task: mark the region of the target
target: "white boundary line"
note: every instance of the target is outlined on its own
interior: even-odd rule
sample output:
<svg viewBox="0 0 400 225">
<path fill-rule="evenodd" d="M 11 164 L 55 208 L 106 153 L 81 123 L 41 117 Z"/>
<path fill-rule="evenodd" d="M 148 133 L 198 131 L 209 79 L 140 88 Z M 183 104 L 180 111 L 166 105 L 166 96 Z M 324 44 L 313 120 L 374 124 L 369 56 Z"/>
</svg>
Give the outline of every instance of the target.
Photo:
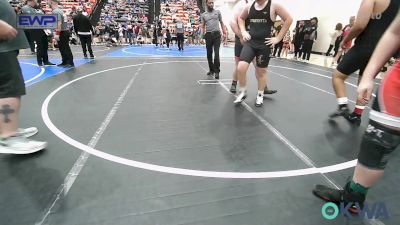
<svg viewBox="0 0 400 225">
<path fill-rule="evenodd" d="M 155 50 L 159 52 L 163 52 L 167 53 L 172 51 L 174 52 L 177 50 L 173 49 L 171 49 L 167 50 L 169 49 L 162 50 L 160 50 L 165 48 L 158 48 Z M 206 52 L 205 48 L 204 50 L 200 49 L 192 49 L 194 50 L 190 49 L 192 50 L 187 53 L 193 53 L 191 52 L 198 53 L 206 53 Z M 180 53 L 185 53 L 184 51 Z M 203 56 L 202 56 L 200 57 L 205 57 Z M 179 50 L 178 51 L 179 53 Z"/>
<path fill-rule="evenodd" d="M 303 70 L 296 69 L 288 67 L 278 66 L 270 65 L 270 67 L 280 68 L 296 71 L 302 72 L 315 75 L 318 76 L 328 78 L 328 79 L 332 79 L 333 78 L 322 74 L 317 73 Z M 348 82 L 345 82 L 345 84 L 349 84 L 348 85 L 356 88 L 357 90 L 358 86 Z M 373 93 L 372 92 L 372 96 L 376 97 L 377 96 Z"/>
<path fill-rule="evenodd" d="M 104 48 L 106 49 L 97 50 L 93 51 L 93 53 L 106 51 L 112 49 L 109 47 Z M 36 56 L 36 54 L 30 54 L 28 55 L 24 54 L 20 54 L 19 56 L 27 57 L 28 56 Z M 83 52 L 81 51 L 78 51 L 74 52 L 71 53 L 75 54 L 83 54 Z M 50 56 L 56 56 L 59 54 L 47 54 Z M 92 47 L 94 46 L 93 44 Z M 55 50 L 58 51 L 60 50 Z"/>
<path fill-rule="evenodd" d="M 107 69 L 89 74 L 66 83 L 55 90 L 47 96 L 42 106 L 41 114 L 44 122 L 49 129 L 58 137 L 65 142 L 88 153 L 107 160 L 126 165 L 143 169 L 166 173 L 191 176 L 222 178 L 237 178 L 241 179 L 260 178 L 272 178 L 287 177 L 300 176 L 312 174 L 325 173 L 333 172 L 354 167 L 358 160 L 353 160 L 338 164 L 317 168 L 309 168 L 303 169 L 268 172 L 250 172 L 246 173 L 232 172 L 224 172 L 212 171 L 194 170 L 170 167 L 163 166 L 131 160 L 100 151 L 77 141 L 68 136 L 58 129 L 52 122 L 48 114 L 48 107 L 51 99 L 60 91 L 67 86 L 82 79 L 106 72 L 120 69 L 140 66 L 145 65 L 176 63 L 186 63 L 189 61 L 163 61 L 165 62 L 142 63 L 140 64 L 124 66 Z M 190 61 L 195 63 L 202 62 L 207 62 L 205 61 Z"/>
<path fill-rule="evenodd" d="M 45 70 L 46 69 L 42 68 L 35 64 L 31 63 L 24 62 L 20 62 L 20 64 L 23 64 L 32 65 L 39 68 L 41 70 L 37 75 L 30 79 L 24 82 L 26 84 L 38 78 L 44 74 Z"/>
<path fill-rule="evenodd" d="M 87 160 L 90 156 L 89 153 L 84 151 L 78 158 L 74 165 L 69 172 L 67 176 L 64 180 L 64 183 L 59 187 L 57 192 L 49 207 L 45 211 L 44 215 L 40 221 L 35 223 L 35 225 L 43 225 L 44 223 L 61 197 L 59 196 L 65 197 L 68 193 L 70 189 L 79 175 L 82 169 L 85 165 Z M 88 146 L 93 148 L 95 147 L 114 116 L 118 110 L 135 79 L 141 70 L 144 64 L 142 64 L 130 80 L 125 88 L 106 117 L 89 142 Z"/>
<path fill-rule="evenodd" d="M 287 62 L 297 65 L 306 67 L 317 70 L 331 73 L 334 71 L 330 71 L 328 70 L 315 67 L 315 66 L 319 66 L 320 65 L 311 64 L 311 63 L 295 61 L 290 59 L 272 58 L 275 60 L 277 60 L 283 62 Z M 323 67 L 322 65 L 321 67 Z"/>
<path fill-rule="evenodd" d="M 302 161 L 308 166 L 312 168 L 317 168 L 315 163 L 305 154 L 288 139 L 280 132 L 273 126 L 261 116 L 250 107 L 246 102 L 242 102 L 241 104 L 252 114 L 266 127 L 283 143 Z M 338 189 L 340 189 L 340 186 L 338 185 L 332 180 L 325 175 L 326 174 L 321 173 L 322 176 L 331 184 Z M 234 96 L 226 86 L 222 82 L 218 81 L 221 86 L 222 87 L 230 94 Z M 203 70 L 207 72 L 207 69 L 206 69 L 198 63 L 197 63 Z"/>
<path fill-rule="evenodd" d="M 300 62 L 289 59 L 278 59 L 274 58 L 282 62 L 290 63 L 301 66 L 316 70 L 323 71 L 328 73 L 333 74 L 334 70 L 336 69 L 332 68 L 331 68 L 333 71 L 326 70 L 318 68 L 315 66 L 324 67 L 314 64 L 304 62 Z M 358 81 L 358 78 L 350 75 L 350 76 L 347 77 Z M 376 85 L 382 85 L 379 83 L 375 82 Z M 328 68 L 330 67 L 325 67 Z"/>
<path fill-rule="evenodd" d="M 122 52 L 133 55 L 139 55 L 148 57 L 153 58 L 153 57 L 155 58 L 159 57 L 158 58 L 162 57 L 169 58 L 190 58 L 203 58 L 206 56 L 196 56 L 178 55 L 156 55 L 149 53 L 136 53 L 128 51 L 127 50 L 133 47 L 126 47 L 122 49 Z M 126 56 L 104 56 L 107 57 L 124 58 L 128 57 Z M 232 57 L 224 56 L 220 56 L 220 58 L 234 58 Z M 163 52 L 167 52 L 169 51 L 165 51 Z M 162 52 L 164 51 L 159 51 Z M 185 52 L 188 53 L 190 52 Z M 136 48 L 135 46 L 134 48 Z M 183 53 L 185 53 L 184 51 Z M 156 50 L 157 52 L 157 49 Z"/>
</svg>

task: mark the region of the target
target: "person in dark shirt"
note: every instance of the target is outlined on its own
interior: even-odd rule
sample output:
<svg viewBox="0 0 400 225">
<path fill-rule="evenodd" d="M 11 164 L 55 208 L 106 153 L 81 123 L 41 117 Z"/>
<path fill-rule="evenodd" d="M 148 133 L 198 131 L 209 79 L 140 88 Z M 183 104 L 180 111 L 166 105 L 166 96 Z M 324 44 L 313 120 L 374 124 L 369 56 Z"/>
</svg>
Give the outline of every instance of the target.
<svg viewBox="0 0 400 225">
<path fill-rule="evenodd" d="M 168 29 L 166 29 L 166 44 L 168 49 L 170 49 L 171 35 L 170 30 Z"/>
<path fill-rule="evenodd" d="M 18 128 L 19 116 L 19 111 L 21 104 L 21 97 L 26 94 L 25 84 L 19 62 L 17 58 L 19 49 L 24 49 L 29 47 L 24 32 L 15 28 L 17 22 L 15 11 L 7 1 L 1 0 L 0 3 L 0 57 L 2 65 L 0 68 L 0 153 L 5 154 L 30 154 L 42 150 L 47 146 L 46 142 L 35 141 L 27 138 L 34 135 L 38 132 L 37 128 L 33 127 L 25 129 Z"/>
<path fill-rule="evenodd" d="M 304 25 L 304 21 L 300 21 L 299 24 L 300 25 L 296 28 L 295 35 L 295 36 L 293 40 L 294 48 L 294 58 L 292 59 L 296 60 L 301 58 L 301 46 L 303 45 L 304 39 L 304 29 L 305 29 Z"/>
<path fill-rule="evenodd" d="M 305 60 L 309 61 L 314 41 L 317 40 L 318 35 L 317 37 L 318 19 L 315 17 L 314 16 L 311 20 L 310 24 L 305 27 L 304 32 L 304 39 L 302 49 L 302 55 L 303 53 L 302 59 Z"/>
<path fill-rule="evenodd" d="M 85 16 L 82 14 L 83 10 L 80 6 L 77 10 L 77 15 L 73 18 L 73 22 L 75 31 L 75 33 L 79 36 L 84 56 L 84 58 L 87 58 L 87 49 L 89 52 L 91 60 L 92 58 L 93 60 L 94 56 L 93 51 L 91 46 L 92 40 L 92 36 L 94 33 L 94 31 L 89 19 Z"/>
<path fill-rule="evenodd" d="M 273 56 L 275 57 L 276 55 L 276 53 L 278 53 L 277 57 L 281 58 L 281 54 L 283 46 L 283 38 L 279 43 L 274 46 Z M 281 28 L 282 30 L 282 25 L 278 25 L 280 26 L 276 27 L 273 33 L 273 36 L 277 36 L 280 32 Z"/>
</svg>

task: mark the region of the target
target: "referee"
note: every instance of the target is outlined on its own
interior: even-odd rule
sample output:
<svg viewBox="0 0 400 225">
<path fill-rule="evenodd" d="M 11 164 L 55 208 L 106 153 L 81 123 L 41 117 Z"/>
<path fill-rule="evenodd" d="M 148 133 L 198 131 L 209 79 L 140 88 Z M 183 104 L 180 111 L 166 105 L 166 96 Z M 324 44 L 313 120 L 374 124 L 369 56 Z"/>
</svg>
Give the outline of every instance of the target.
<svg viewBox="0 0 400 225">
<path fill-rule="evenodd" d="M 219 23 L 223 29 L 223 35 L 225 36 L 227 32 L 224 28 L 226 28 L 222 20 L 221 12 L 218 10 L 214 10 L 214 0 L 206 0 L 207 9 L 208 10 L 201 15 L 202 27 L 202 31 L 206 31 L 204 36 L 206 41 L 207 57 L 209 67 L 209 71 L 207 75 L 211 76 L 215 75 L 215 79 L 219 79 L 220 67 L 219 50 L 221 42 L 221 33 Z M 215 55 L 214 62 L 212 58 L 213 50 L 215 51 Z"/>
<path fill-rule="evenodd" d="M 25 30 L 25 32 L 28 32 L 30 37 L 31 38 L 36 42 L 37 46 L 37 60 L 38 66 L 42 67 L 46 65 L 54 65 L 53 63 L 49 62 L 48 53 L 48 39 L 46 34 L 43 29 L 34 29 L 32 30 Z M 27 0 L 27 4 L 26 5 L 22 7 L 22 14 L 44 14 L 39 10 L 34 9 L 38 6 L 37 0 Z M 29 42 L 29 37 L 28 40 Z"/>
<path fill-rule="evenodd" d="M 57 14 L 58 16 L 58 28 L 56 31 L 55 39 L 58 41 L 58 44 L 62 59 L 62 63 L 57 66 L 66 67 L 74 67 L 73 57 L 69 44 L 70 33 L 68 29 L 66 18 L 63 11 L 59 6 L 59 0 L 50 0 L 51 7 L 53 11 L 52 12 L 53 14 Z"/>
</svg>

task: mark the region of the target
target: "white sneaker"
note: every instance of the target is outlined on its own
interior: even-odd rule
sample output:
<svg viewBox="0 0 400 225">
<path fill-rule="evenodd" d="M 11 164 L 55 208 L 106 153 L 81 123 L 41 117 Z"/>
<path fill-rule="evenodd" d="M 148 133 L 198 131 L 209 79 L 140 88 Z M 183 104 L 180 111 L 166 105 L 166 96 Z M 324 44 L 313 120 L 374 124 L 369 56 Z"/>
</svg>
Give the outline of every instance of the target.
<svg viewBox="0 0 400 225">
<path fill-rule="evenodd" d="M 261 107 L 263 104 L 263 95 L 259 95 L 259 93 L 256 98 L 255 106 L 257 107 Z"/>
<path fill-rule="evenodd" d="M 0 139 L 0 153 L 11 154 L 28 154 L 36 152 L 41 150 L 47 147 L 47 142 L 37 141 L 31 140 L 22 136 L 11 136 L 13 137 L 4 138 Z"/>
<path fill-rule="evenodd" d="M 247 95 L 246 91 L 243 91 L 242 93 L 241 91 L 234 102 L 234 104 L 239 104 L 246 99 Z"/>
<path fill-rule="evenodd" d="M 32 127 L 28 128 L 18 128 L 16 134 L 16 136 L 22 136 L 26 138 L 28 138 L 38 133 L 38 129 L 35 127 Z"/>
</svg>

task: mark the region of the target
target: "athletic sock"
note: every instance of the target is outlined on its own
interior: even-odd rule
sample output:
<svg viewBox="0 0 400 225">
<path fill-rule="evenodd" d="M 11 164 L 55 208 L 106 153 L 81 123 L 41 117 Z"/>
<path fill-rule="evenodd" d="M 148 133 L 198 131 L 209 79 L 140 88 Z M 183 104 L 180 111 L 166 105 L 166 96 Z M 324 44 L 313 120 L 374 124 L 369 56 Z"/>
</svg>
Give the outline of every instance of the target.
<svg viewBox="0 0 400 225">
<path fill-rule="evenodd" d="M 263 91 L 258 90 L 257 95 L 259 96 L 263 96 L 264 95 L 264 91 L 262 90 Z"/>
<path fill-rule="evenodd" d="M 365 108 L 365 106 L 356 105 L 354 109 L 354 114 L 358 115 L 356 116 L 361 116 Z"/>
<path fill-rule="evenodd" d="M 347 107 L 348 102 L 348 98 L 346 97 L 340 97 L 342 98 L 338 98 L 337 101 L 340 109 L 347 108 L 348 106 Z"/>
<path fill-rule="evenodd" d="M 358 193 L 364 196 L 366 196 L 369 189 L 365 187 L 360 184 L 356 183 L 352 180 L 351 179 L 350 187 L 351 191 Z"/>
</svg>

